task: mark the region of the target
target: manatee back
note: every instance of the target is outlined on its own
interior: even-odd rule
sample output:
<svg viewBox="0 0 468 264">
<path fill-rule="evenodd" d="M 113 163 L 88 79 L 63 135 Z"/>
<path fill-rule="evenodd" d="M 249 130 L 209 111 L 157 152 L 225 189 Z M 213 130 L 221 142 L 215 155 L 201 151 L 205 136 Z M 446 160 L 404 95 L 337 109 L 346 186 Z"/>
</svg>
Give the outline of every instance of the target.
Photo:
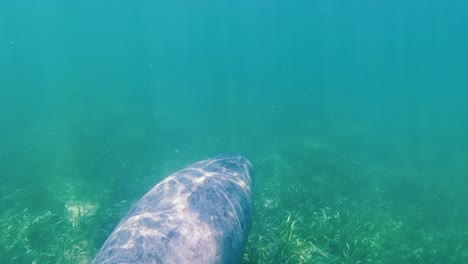
<svg viewBox="0 0 468 264">
<path fill-rule="evenodd" d="M 252 176 L 252 167 L 249 161 L 242 156 L 232 155 L 220 155 L 215 157 L 193 164 L 171 175 L 151 189 L 147 194 L 140 199 L 121 221 L 106 241 L 94 260 L 95 263 L 240 263 L 252 221 L 253 209 Z"/>
</svg>

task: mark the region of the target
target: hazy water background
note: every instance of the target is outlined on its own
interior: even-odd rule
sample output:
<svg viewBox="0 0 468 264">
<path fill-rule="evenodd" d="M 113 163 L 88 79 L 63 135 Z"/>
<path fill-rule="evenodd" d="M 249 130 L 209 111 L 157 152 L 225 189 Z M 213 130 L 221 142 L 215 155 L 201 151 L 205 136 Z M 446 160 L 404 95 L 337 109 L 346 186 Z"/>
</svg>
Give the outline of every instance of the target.
<svg viewBox="0 0 468 264">
<path fill-rule="evenodd" d="M 0 4 L 0 244 L 0 263 L 86 263 L 90 261 L 114 226 L 135 201 L 165 176 L 193 162 L 223 152 L 241 153 L 250 159 L 256 168 L 256 215 L 244 263 L 468 263 L 467 133 L 468 5 L 465 1 L 244 1 L 72 1 L 5 1 Z"/>
</svg>

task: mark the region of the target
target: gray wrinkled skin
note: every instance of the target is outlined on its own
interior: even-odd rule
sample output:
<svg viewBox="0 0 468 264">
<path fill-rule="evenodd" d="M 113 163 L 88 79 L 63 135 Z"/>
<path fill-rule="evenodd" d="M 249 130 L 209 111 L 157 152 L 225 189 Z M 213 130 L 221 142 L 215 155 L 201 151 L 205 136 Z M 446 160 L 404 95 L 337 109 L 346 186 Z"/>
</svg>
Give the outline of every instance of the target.
<svg viewBox="0 0 468 264">
<path fill-rule="evenodd" d="M 220 155 L 213 158 L 198 162 L 168 177 L 154 187 L 144 196 L 137 203 L 126 215 L 112 233 L 96 256 L 93 263 L 151 263 L 178 264 L 189 263 L 193 264 L 228 263 L 240 263 L 247 239 L 251 224 L 253 212 L 252 178 L 252 167 L 249 161 L 242 156 L 228 155 Z"/>
</svg>

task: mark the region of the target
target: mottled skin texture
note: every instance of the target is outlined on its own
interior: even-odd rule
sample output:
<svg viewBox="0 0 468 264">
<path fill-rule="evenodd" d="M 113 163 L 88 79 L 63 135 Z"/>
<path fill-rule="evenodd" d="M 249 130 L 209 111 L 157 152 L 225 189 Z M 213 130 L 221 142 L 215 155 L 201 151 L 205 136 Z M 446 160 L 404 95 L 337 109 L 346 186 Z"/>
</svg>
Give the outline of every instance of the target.
<svg viewBox="0 0 468 264">
<path fill-rule="evenodd" d="M 213 158 L 198 162 L 168 177 L 150 190 L 126 215 L 112 233 L 96 256 L 94 263 L 171 263 L 178 264 L 189 263 L 193 264 L 200 263 L 206 264 L 215 263 L 240 263 L 251 225 L 253 210 L 252 179 L 252 167 L 248 160 L 241 156 L 229 155 L 220 155 Z"/>
</svg>

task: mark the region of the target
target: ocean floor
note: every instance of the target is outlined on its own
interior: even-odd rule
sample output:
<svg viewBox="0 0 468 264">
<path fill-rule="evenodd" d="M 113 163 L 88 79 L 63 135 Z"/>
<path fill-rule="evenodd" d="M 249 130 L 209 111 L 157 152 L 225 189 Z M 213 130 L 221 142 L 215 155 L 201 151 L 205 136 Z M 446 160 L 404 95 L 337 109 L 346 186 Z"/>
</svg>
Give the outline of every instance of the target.
<svg viewBox="0 0 468 264">
<path fill-rule="evenodd" d="M 255 166 L 255 212 L 253 225 L 244 257 L 243 263 L 462 263 L 468 262 L 468 232 L 466 207 L 467 201 L 455 200 L 463 194 L 464 182 L 423 181 L 423 175 L 432 171 L 421 169 L 412 171 L 407 167 L 397 168 L 374 164 L 362 158 L 358 158 L 318 139 L 308 138 L 282 146 L 279 152 L 249 157 Z M 0 237 L 4 246 L 0 248 L 0 263 L 89 263 L 108 235 L 132 204 L 165 175 L 186 166 L 185 161 L 157 162 L 155 167 L 115 160 L 113 164 L 120 164 L 122 172 L 101 181 L 90 177 L 79 177 L 80 172 L 64 158 L 52 167 L 36 168 L 37 178 L 31 185 L 24 181 L 11 181 L 1 187 Z M 101 170 L 106 172 L 106 166 L 101 164 L 87 170 L 94 172 Z M 135 170 L 137 176 L 129 179 L 122 176 Z M 288 145 L 302 146 L 293 148 Z M 450 193 L 445 188 L 452 188 Z"/>
</svg>

